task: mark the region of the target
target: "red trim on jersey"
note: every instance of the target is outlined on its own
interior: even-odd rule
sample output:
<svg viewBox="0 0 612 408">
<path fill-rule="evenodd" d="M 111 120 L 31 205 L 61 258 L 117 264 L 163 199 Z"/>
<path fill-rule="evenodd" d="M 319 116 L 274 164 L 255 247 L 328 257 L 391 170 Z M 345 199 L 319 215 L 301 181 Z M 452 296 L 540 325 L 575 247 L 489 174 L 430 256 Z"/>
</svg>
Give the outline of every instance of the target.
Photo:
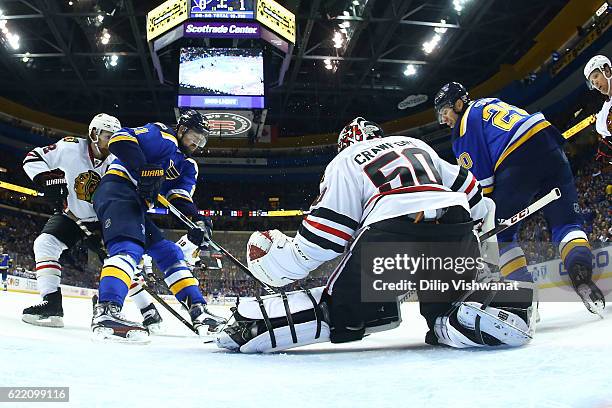
<svg viewBox="0 0 612 408">
<path fill-rule="evenodd" d="M 353 237 L 349 234 L 332 227 L 316 222 L 311 220 L 307 217 L 304 221 L 315 228 L 325 232 L 336 236 L 347 241 L 348 241 Z"/>
<path fill-rule="evenodd" d="M 36 267 L 35 270 L 36 271 L 47 268 L 52 268 L 57 269 L 61 271 L 61 266 L 52 264 L 47 264 L 45 265 L 41 265 Z"/>
<path fill-rule="evenodd" d="M 474 176 L 472 174 L 472 179 L 468 187 L 466 188 L 465 192 L 466 196 L 467 194 L 468 196 L 474 187 L 476 183 L 476 180 Z"/>
<path fill-rule="evenodd" d="M 368 201 L 365 207 L 369 206 L 372 201 L 382 196 L 395 194 L 416 192 L 433 191 L 448 191 L 442 188 L 431 186 L 414 186 L 410 187 L 404 187 L 398 188 L 377 194 L 371 197 Z"/>
</svg>

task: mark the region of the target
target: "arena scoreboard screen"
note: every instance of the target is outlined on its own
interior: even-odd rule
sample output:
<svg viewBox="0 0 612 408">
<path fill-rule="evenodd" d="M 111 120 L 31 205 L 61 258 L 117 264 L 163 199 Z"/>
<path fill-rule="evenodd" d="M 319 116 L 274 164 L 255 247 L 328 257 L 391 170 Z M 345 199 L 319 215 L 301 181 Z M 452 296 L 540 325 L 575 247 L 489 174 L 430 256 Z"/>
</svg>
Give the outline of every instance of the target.
<svg viewBox="0 0 612 408">
<path fill-rule="evenodd" d="M 230 19 L 253 19 L 255 14 L 255 0 L 190 0 L 190 18 Z"/>
</svg>

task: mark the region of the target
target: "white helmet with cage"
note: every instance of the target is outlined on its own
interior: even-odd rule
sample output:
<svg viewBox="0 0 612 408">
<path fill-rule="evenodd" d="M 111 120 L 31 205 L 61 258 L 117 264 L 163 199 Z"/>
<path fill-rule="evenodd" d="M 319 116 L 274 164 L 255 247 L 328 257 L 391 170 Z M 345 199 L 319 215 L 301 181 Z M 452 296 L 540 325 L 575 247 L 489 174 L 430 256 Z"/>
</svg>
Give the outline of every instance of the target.
<svg viewBox="0 0 612 408">
<path fill-rule="evenodd" d="M 584 75 L 588 86 L 590 90 L 594 89 L 593 85 L 590 80 L 590 76 L 594 71 L 599 70 L 608 81 L 608 85 L 610 90 L 610 83 L 612 78 L 612 74 L 608 77 L 605 72 L 604 67 L 607 66 L 612 70 L 612 66 L 611 62 L 609 58 L 603 55 L 596 55 L 589 60 L 584 69 Z"/>
</svg>

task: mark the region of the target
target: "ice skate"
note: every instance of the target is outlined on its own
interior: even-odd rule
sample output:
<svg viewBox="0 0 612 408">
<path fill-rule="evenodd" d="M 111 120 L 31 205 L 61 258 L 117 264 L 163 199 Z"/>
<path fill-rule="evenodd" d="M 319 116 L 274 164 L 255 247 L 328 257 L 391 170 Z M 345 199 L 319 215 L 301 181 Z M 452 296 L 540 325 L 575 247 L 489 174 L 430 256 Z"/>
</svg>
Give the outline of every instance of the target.
<svg viewBox="0 0 612 408">
<path fill-rule="evenodd" d="M 569 272 L 570 279 L 575 290 L 589 312 L 596 314 L 603 318 L 603 311 L 605 307 L 605 297 L 601 291 L 592 280 L 592 271 L 590 267 L 578 263 L 573 266 Z"/>
<path fill-rule="evenodd" d="M 219 332 L 226 324 L 227 320 L 211 313 L 207 308 L 207 304 L 197 303 L 190 307 L 189 311 L 194 327 L 200 336 L 208 336 Z"/>
<path fill-rule="evenodd" d="M 121 309 L 119 305 L 109 302 L 102 302 L 95 305 L 91 326 L 95 339 L 122 342 L 145 343 L 150 342 L 148 329 L 142 325 L 138 323 L 126 320 L 121 313 Z"/>
<path fill-rule="evenodd" d="M 29 324 L 47 327 L 64 327 L 61 289 L 60 288 L 55 292 L 49 293 L 43 297 L 43 301 L 36 305 L 31 306 L 23 310 L 22 321 Z"/>
</svg>

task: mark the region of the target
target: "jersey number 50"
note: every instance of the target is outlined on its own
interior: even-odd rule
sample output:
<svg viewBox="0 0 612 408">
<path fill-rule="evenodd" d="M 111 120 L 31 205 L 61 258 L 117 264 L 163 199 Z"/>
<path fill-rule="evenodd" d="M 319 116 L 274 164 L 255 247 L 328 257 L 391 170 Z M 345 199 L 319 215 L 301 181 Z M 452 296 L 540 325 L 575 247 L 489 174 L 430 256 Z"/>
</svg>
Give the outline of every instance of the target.
<svg viewBox="0 0 612 408">
<path fill-rule="evenodd" d="M 483 109 L 482 113 L 484 121 L 490 121 L 492 117 L 492 124 L 497 127 L 505 131 L 511 130 L 518 121 L 529 115 L 525 110 L 516 107 L 500 101 L 499 102 L 486 105 Z"/>
<path fill-rule="evenodd" d="M 432 161 L 430 155 L 424 150 L 416 148 L 407 148 L 399 154 L 394 151 L 389 152 L 364 167 L 364 170 L 374 185 L 382 192 L 392 190 L 391 182 L 399 176 L 400 182 L 402 187 L 408 187 L 425 184 L 442 184 L 442 180 Z M 398 159 L 402 162 L 386 175 L 381 171 L 384 167 Z"/>
</svg>

